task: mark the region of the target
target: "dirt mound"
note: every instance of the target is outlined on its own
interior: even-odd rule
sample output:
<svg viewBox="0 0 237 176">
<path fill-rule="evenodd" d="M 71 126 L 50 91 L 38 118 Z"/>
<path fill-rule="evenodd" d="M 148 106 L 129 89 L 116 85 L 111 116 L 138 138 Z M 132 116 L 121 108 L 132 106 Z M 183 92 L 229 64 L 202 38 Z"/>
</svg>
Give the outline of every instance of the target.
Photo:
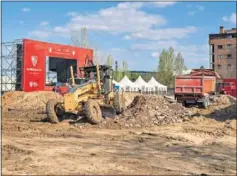
<svg viewBox="0 0 237 176">
<path fill-rule="evenodd" d="M 221 117 L 229 119 L 230 118 L 236 118 L 236 101 L 232 101 L 229 96 L 225 95 L 220 95 L 222 96 L 215 97 L 213 101 L 213 103 L 208 109 L 212 112 L 210 112 L 212 117 Z"/>
<path fill-rule="evenodd" d="M 29 92 L 28 93 L 19 91 L 13 91 L 5 93 L 4 93 L 2 97 L 2 104 L 3 110 L 29 110 L 38 109 L 45 110 L 45 106 L 48 100 L 53 99 L 62 99 L 62 97 L 61 95 L 54 92 L 49 91 L 45 91 Z"/>
<path fill-rule="evenodd" d="M 113 119 L 106 118 L 99 126 L 103 128 L 113 128 L 118 127 L 122 128 L 137 127 L 149 127 L 157 125 L 161 125 L 173 123 L 177 123 L 182 122 L 186 120 L 189 120 L 189 111 L 181 105 L 179 104 L 170 104 L 164 97 L 160 96 L 139 95 L 135 97 L 133 101 L 127 109 L 120 115 L 117 118 Z"/>
<path fill-rule="evenodd" d="M 214 97 L 213 101 L 213 105 L 215 106 L 222 105 L 230 105 L 231 103 L 230 98 L 226 95 L 222 95 Z"/>
<path fill-rule="evenodd" d="M 135 93 L 125 92 L 124 91 L 123 96 L 125 100 L 125 105 L 126 107 L 130 105 L 133 101 L 136 96 L 141 95 L 139 93 Z"/>
<path fill-rule="evenodd" d="M 207 109 L 197 108 L 192 108 L 193 113 L 198 116 L 203 116 L 214 119 L 218 121 L 224 121 L 234 119 L 236 119 L 237 115 L 236 114 L 236 100 L 233 98 L 227 95 L 222 95 L 214 97 L 213 102 Z"/>
</svg>

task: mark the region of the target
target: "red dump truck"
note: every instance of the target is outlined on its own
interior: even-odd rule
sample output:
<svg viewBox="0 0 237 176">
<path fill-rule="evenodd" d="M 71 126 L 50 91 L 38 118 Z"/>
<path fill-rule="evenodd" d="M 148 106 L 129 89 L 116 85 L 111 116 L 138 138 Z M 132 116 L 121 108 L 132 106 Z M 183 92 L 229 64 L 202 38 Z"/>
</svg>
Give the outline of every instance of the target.
<svg viewBox="0 0 237 176">
<path fill-rule="evenodd" d="M 202 70 L 204 69 L 194 69 L 190 74 L 181 76 L 177 76 L 175 79 L 175 98 L 178 102 L 182 103 L 186 106 L 191 105 L 197 105 L 201 107 L 205 108 L 210 105 L 210 97 L 215 94 L 216 90 L 216 79 L 219 79 L 220 77 L 217 73 L 212 71 L 213 70 L 208 69 Z"/>
</svg>

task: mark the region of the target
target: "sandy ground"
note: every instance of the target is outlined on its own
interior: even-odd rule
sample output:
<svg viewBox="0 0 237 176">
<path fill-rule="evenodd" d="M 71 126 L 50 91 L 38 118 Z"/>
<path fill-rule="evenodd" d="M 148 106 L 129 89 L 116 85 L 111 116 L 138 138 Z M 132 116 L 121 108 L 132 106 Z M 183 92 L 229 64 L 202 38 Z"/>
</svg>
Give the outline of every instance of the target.
<svg viewBox="0 0 237 176">
<path fill-rule="evenodd" d="M 35 111 L 22 112 L 18 111 L 8 112 L 3 114 L 2 125 L 2 175 L 18 175 L 22 174 L 33 175 L 37 175 L 94 174 L 144 174 L 169 175 L 174 174 L 178 175 L 185 174 L 204 174 L 211 175 L 215 174 L 222 175 L 236 175 L 236 120 L 226 120 L 218 121 L 213 119 L 197 117 L 189 121 L 183 123 L 158 126 L 150 128 L 126 129 L 107 129 L 95 128 L 81 129 L 70 124 L 66 121 L 60 124 L 55 125 L 40 121 L 45 118 L 45 114 Z"/>
</svg>

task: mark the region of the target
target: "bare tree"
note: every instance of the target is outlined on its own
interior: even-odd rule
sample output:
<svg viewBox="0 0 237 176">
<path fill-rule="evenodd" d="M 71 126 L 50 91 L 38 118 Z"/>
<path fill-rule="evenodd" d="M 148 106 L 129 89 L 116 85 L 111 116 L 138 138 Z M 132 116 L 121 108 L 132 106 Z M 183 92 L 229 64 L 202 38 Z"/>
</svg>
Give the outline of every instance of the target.
<svg viewBox="0 0 237 176">
<path fill-rule="evenodd" d="M 79 39 L 79 31 L 78 30 L 74 30 L 72 31 L 71 32 L 71 40 L 73 45 L 79 47 L 80 46 Z"/>
</svg>

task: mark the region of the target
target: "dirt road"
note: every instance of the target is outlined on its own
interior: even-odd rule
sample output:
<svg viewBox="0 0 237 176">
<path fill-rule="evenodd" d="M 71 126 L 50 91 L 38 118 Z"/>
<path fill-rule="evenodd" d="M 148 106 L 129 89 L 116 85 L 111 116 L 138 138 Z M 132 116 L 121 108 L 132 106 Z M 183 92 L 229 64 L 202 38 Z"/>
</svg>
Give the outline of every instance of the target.
<svg viewBox="0 0 237 176">
<path fill-rule="evenodd" d="M 81 129 L 66 122 L 61 124 L 55 125 L 39 121 L 45 118 L 45 114 L 39 114 L 36 111 L 32 112 L 8 112 L 3 114 L 2 129 L 3 129 L 2 138 L 2 174 L 6 174 L 19 175 L 19 174 L 38 175 L 49 174 L 47 175 L 84 174 L 154 174 L 160 175 L 183 174 L 218 174 L 227 175 L 236 174 L 236 120 L 222 121 L 217 121 L 213 119 L 198 117 L 183 123 L 158 126 L 150 128 L 112 129 L 90 128 Z"/>
</svg>

